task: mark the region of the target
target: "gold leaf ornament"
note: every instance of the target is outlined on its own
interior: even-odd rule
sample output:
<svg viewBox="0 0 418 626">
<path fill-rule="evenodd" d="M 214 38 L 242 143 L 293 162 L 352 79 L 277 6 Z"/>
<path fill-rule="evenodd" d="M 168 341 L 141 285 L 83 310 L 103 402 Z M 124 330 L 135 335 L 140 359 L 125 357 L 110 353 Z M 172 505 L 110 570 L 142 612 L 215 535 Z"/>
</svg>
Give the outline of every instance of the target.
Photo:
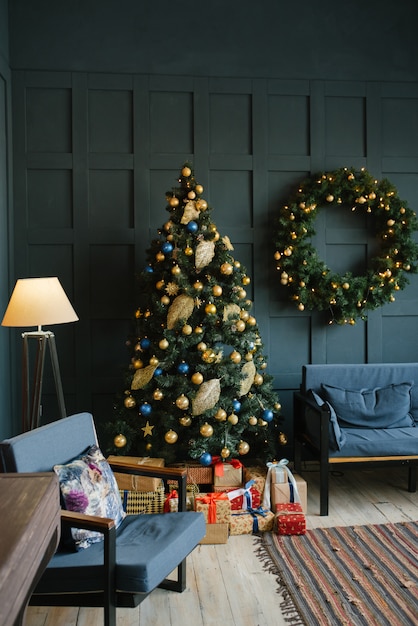
<svg viewBox="0 0 418 626">
<path fill-rule="evenodd" d="M 241 373 L 243 377 L 241 381 L 240 392 L 240 396 L 246 395 L 250 390 L 253 383 L 256 372 L 256 368 L 253 361 L 248 361 L 242 366 Z"/>
<path fill-rule="evenodd" d="M 214 241 L 209 241 L 203 240 L 197 245 L 195 253 L 195 266 L 198 271 L 209 264 L 213 258 L 215 253 L 215 245 Z"/>
<path fill-rule="evenodd" d="M 232 316 L 238 318 L 239 318 L 241 310 L 239 306 L 234 303 L 232 303 L 225 306 L 223 312 L 223 321 L 228 321 L 231 315 Z"/>
<path fill-rule="evenodd" d="M 189 318 L 193 311 L 194 307 L 194 302 L 193 298 L 185 294 L 181 294 L 174 299 L 168 310 L 167 317 L 167 329 L 172 329 L 178 321 L 185 321 Z"/>
<path fill-rule="evenodd" d="M 232 251 L 230 250 L 234 250 L 234 248 L 228 236 L 225 235 L 222 239 L 222 241 L 224 244 L 226 249 Z"/>
<path fill-rule="evenodd" d="M 219 399 L 221 390 L 220 383 L 220 379 L 212 379 L 203 383 L 202 384 L 192 402 L 192 413 L 194 416 L 202 414 L 205 411 L 215 406 Z"/>
<path fill-rule="evenodd" d="M 144 368 L 138 369 L 135 373 L 131 385 L 131 389 L 134 390 L 142 389 L 152 378 L 154 374 L 155 370 L 157 366 L 153 365 L 149 365 Z"/>
<path fill-rule="evenodd" d="M 181 223 L 183 224 L 187 224 L 191 221 L 197 219 L 199 216 L 200 211 L 196 208 L 196 204 L 195 202 L 190 200 L 186 204 L 184 208 L 184 211 L 181 219 Z"/>
</svg>

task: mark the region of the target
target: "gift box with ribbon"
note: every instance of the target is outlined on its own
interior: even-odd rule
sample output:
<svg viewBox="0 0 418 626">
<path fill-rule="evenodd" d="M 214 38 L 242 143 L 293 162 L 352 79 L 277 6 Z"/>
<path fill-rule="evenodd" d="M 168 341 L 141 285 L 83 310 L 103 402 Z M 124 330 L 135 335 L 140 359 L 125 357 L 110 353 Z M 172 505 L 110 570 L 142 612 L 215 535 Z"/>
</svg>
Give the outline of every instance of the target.
<svg viewBox="0 0 418 626">
<path fill-rule="evenodd" d="M 276 514 L 277 532 L 281 535 L 301 535 L 306 533 L 306 519 L 300 503 L 282 503 L 276 505 Z"/>
<path fill-rule="evenodd" d="M 261 495 L 263 495 L 265 486 L 267 472 L 267 468 L 264 466 L 250 466 L 244 468 L 244 481 L 245 483 L 251 480 L 254 480 L 254 485 Z"/>
<path fill-rule="evenodd" d="M 224 489 L 224 493 L 226 493 L 231 504 L 231 510 L 245 510 L 249 508 L 257 509 L 261 504 L 261 495 L 255 486 L 255 481 L 253 480 L 247 482 L 244 486 L 237 489 L 233 488 Z M 221 489 L 221 487 L 214 487 L 214 491 Z"/>
<path fill-rule="evenodd" d="M 213 482 L 214 486 L 237 487 L 241 487 L 243 482 L 242 471 L 243 465 L 238 459 L 233 459 L 228 463 L 216 460 L 214 463 L 214 478 Z"/>
<path fill-rule="evenodd" d="M 232 511 L 230 525 L 230 534 L 233 535 L 252 534 L 262 532 L 271 531 L 273 528 L 274 520 L 275 516 L 273 512 L 260 507 L 256 509 L 248 509 L 241 511 Z"/>
<path fill-rule="evenodd" d="M 303 512 L 307 513 L 307 485 L 305 480 L 299 475 L 293 475 L 288 466 L 289 461 L 283 458 L 281 461 L 267 464 L 267 475 L 265 488 L 263 498 L 262 506 L 266 508 L 270 508 L 274 511 L 277 503 L 298 502 L 302 505 Z M 281 476 L 286 476 L 286 480 L 281 483 Z M 271 480 L 274 474 L 274 482 Z"/>
<path fill-rule="evenodd" d="M 162 483 L 161 479 L 157 478 L 141 476 L 130 474 L 115 472 L 115 477 L 120 490 L 148 492 L 155 491 Z M 160 468 L 164 467 L 165 463 L 163 458 L 142 457 L 110 455 L 108 458 L 109 463 L 115 462 L 123 464 L 133 464 L 139 466 L 152 466 Z"/>
<path fill-rule="evenodd" d="M 225 493 L 218 493 L 212 492 L 210 493 L 204 493 L 198 494 L 195 498 L 195 510 L 198 512 L 203 512 L 207 524 L 224 523 L 229 524 L 230 521 L 231 509 L 230 501 Z"/>
</svg>

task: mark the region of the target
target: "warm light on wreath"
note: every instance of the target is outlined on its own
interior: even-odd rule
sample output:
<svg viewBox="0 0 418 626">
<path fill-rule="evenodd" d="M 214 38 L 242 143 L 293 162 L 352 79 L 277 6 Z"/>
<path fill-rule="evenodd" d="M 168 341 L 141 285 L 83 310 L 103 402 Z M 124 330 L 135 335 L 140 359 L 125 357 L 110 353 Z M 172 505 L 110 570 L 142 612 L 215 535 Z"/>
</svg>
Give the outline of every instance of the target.
<svg viewBox="0 0 418 626">
<path fill-rule="evenodd" d="M 290 290 L 291 298 L 300 310 L 330 310 L 330 323 L 345 324 L 354 324 L 357 318 L 366 319 L 366 312 L 395 300 L 395 292 L 402 289 L 409 283 L 408 274 L 417 272 L 418 246 L 413 239 L 413 233 L 418 227 L 416 214 L 398 197 L 396 188 L 386 179 L 377 182 L 364 168 L 360 170 L 342 168 L 331 172 L 317 174 L 302 182 L 289 203 L 281 207 L 275 241 L 276 247 L 275 257 L 280 275 L 280 282 Z M 321 207 L 336 204 L 349 205 L 352 211 L 362 210 L 370 215 L 380 247 L 378 255 L 370 260 L 365 275 L 355 276 L 350 272 L 340 275 L 333 272 L 319 257 L 309 239 L 315 234 L 313 224 Z"/>
</svg>

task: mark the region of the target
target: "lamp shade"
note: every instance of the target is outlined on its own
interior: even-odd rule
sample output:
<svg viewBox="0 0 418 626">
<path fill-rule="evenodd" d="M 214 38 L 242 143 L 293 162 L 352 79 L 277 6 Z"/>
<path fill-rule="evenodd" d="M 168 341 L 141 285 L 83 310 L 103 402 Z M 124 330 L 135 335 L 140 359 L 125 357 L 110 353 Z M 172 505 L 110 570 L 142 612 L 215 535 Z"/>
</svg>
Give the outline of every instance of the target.
<svg viewBox="0 0 418 626">
<path fill-rule="evenodd" d="M 57 277 L 45 277 L 43 278 L 29 278 L 17 280 L 2 322 L 2 326 L 15 327 L 21 327 L 50 325 L 73 322 L 79 319 Z"/>
</svg>

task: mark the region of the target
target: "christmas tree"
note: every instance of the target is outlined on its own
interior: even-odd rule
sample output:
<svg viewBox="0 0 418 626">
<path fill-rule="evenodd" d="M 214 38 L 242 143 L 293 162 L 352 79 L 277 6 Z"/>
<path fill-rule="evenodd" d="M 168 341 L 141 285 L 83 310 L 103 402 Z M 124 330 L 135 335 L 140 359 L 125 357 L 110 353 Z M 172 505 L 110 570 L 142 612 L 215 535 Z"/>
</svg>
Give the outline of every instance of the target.
<svg viewBox="0 0 418 626">
<path fill-rule="evenodd" d="M 185 163 L 178 181 L 179 185 L 166 195 L 167 207 L 170 216 L 147 251 L 147 265 L 138 277 L 139 305 L 135 313 L 133 336 L 128 341 L 131 359 L 127 369 L 124 389 L 115 405 L 115 419 L 106 427 L 110 438 L 109 453 L 162 457 L 168 462 L 196 459 L 208 466 L 214 458 L 228 460 L 246 455 L 266 461 L 277 458 L 277 447 L 287 441 L 280 429 L 280 405 L 272 386 L 272 377 L 266 373 L 266 360 L 256 320 L 251 313 L 252 302 L 247 297 L 246 288 L 251 282 L 241 264 L 232 257 L 233 246 L 227 236 L 221 237 L 211 217 L 211 208 L 202 196 L 203 186 L 197 183 L 191 166 Z"/>
</svg>

